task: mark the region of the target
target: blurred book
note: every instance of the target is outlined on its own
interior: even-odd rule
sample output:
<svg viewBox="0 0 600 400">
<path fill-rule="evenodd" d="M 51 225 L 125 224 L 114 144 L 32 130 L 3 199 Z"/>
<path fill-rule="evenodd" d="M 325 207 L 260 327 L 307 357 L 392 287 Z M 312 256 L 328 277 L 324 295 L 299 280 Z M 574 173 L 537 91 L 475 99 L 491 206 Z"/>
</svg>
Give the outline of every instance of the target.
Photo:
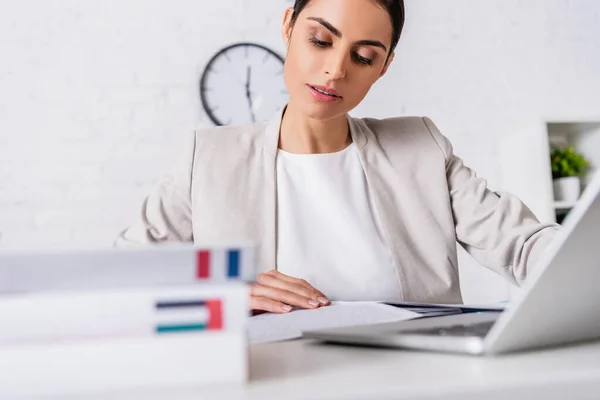
<svg viewBox="0 0 600 400">
<path fill-rule="evenodd" d="M 203 331 L 240 331 L 245 329 L 248 313 L 248 287 L 241 283 L 227 284 L 172 286 L 168 287 L 101 290 L 82 292 L 62 292 L 10 295 L 0 296 L 0 318 L 2 325 L 0 332 L 0 349 L 7 346 L 56 341 L 79 341 L 91 339 L 137 337 L 191 333 L 199 334 Z"/>
<path fill-rule="evenodd" d="M 0 398 L 76 395 L 86 393 L 155 388 L 177 385 L 207 385 L 245 383 L 248 378 L 247 322 L 249 313 L 249 290 L 247 282 L 252 282 L 256 274 L 253 244 L 231 242 L 211 245 L 170 245 L 124 249 L 30 252 L 0 252 L 0 374 L 4 383 L 0 386 Z"/>
<path fill-rule="evenodd" d="M 0 252 L 0 293 L 13 293 L 64 290 L 75 290 L 192 284 L 207 284 L 243 281 L 251 282 L 256 278 L 255 261 L 255 245 L 243 242 L 214 244 L 170 245 L 85 250 L 25 251 Z"/>
</svg>

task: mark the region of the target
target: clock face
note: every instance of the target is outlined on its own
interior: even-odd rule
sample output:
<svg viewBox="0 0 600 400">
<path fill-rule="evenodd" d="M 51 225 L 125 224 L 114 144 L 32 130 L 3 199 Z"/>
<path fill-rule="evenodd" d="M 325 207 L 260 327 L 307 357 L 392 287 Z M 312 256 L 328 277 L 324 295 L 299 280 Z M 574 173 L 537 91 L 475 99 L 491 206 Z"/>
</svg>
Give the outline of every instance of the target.
<svg viewBox="0 0 600 400">
<path fill-rule="evenodd" d="M 205 69 L 200 84 L 200 93 L 203 106 L 209 117 L 216 125 L 239 125 L 264 121 L 270 118 L 288 102 L 289 96 L 284 84 L 283 73 L 283 59 L 274 52 L 263 46 L 250 43 L 240 43 L 223 49 L 213 57 Z"/>
</svg>

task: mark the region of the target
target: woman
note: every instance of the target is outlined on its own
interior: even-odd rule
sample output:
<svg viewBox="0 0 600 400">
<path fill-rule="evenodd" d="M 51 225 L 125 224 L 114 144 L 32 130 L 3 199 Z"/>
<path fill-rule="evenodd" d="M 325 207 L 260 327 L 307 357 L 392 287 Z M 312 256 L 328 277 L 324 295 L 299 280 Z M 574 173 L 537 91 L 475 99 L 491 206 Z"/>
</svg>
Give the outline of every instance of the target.
<svg viewBox="0 0 600 400">
<path fill-rule="evenodd" d="M 290 98 L 287 107 L 269 122 L 247 126 L 214 128 L 190 135 L 174 169 L 162 179 L 155 192 L 146 197 L 138 222 L 121 234 L 118 243 L 137 243 L 250 238 L 259 240 L 258 264 L 262 271 L 251 291 L 251 309 L 285 313 L 293 307 L 316 308 L 336 300 L 390 300 L 461 303 L 456 246 L 457 240 L 476 260 L 518 284 L 525 280 L 529 270 L 559 227 L 541 223 L 515 196 L 495 193 L 454 155 L 451 145 L 429 118 L 409 117 L 380 120 L 351 118 L 347 114 L 363 100 L 372 85 L 388 71 L 404 24 L 403 0 L 297 0 L 293 8 L 286 10 L 282 31 L 287 50 L 284 75 Z"/>
</svg>

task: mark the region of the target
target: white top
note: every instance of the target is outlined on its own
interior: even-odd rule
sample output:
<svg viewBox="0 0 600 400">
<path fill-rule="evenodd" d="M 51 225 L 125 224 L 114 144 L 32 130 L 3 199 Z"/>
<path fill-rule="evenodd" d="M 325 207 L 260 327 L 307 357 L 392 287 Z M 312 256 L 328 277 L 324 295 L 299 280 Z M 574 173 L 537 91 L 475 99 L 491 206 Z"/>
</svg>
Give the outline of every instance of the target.
<svg viewBox="0 0 600 400">
<path fill-rule="evenodd" d="M 389 250 L 383 238 L 377 214 L 371 199 L 365 176 L 355 144 L 339 152 L 326 154 L 294 154 L 279 150 L 277 156 L 277 267 L 280 272 L 295 277 L 304 279 L 321 291 L 331 300 L 401 300 L 400 286 Z"/>
</svg>

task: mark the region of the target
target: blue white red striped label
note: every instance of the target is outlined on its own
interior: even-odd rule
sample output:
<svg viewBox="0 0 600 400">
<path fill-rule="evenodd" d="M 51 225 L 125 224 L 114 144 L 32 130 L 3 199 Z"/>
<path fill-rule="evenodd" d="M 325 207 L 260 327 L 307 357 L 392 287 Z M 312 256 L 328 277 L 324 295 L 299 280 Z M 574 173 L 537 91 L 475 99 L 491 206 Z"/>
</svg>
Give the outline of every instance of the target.
<svg viewBox="0 0 600 400">
<path fill-rule="evenodd" d="M 224 273 L 227 278 L 239 278 L 241 273 L 240 269 L 241 261 L 241 251 L 237 249 L 230 249 L 225 251 L 225 257 L 219 257 L 215 252 L 208 250 L 202 250 L 197 253 L 196 268 L 196 276 L 198 280 L 206 280 L 214 277 L 213 274 L 218 270 L 224 269 Z"/>
</svg>

